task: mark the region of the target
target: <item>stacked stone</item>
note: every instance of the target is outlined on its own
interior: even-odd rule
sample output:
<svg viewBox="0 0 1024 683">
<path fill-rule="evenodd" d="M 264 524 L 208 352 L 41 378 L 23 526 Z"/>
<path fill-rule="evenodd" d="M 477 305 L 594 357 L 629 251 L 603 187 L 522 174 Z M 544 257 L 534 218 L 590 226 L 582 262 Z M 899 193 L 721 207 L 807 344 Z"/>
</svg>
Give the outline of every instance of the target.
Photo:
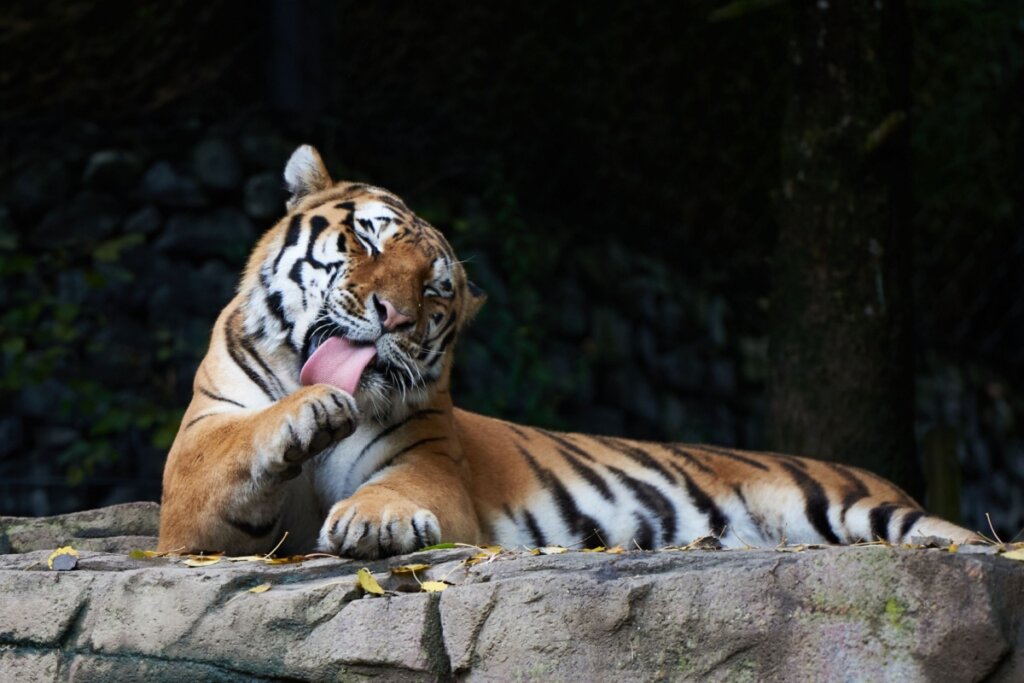
<svg viewBox="0 0 1024 683">
<path fill-rule="evenodd" d="M 12 162 L 0 202 L 0 252 L 4 267 L 1 295 L 5 309 L 24 316 L 38 302 L 37 320 L 4 325 L 6 385 L 3 392 L 6 409 L 0 417 L 0 507 L 6 511 L 43 514 L 103 503 L 158 496 L 162 462 L 176 420 L 191 394 L 192 377 L 207 343 L 213 319 L 232 295 L 245 260 L 259 233 L 284 212 L 285 193 L 279 175 L 289 148 L 280 138 L 255 132 L 206 129 L 190 125 L 172 130 L 108 132 L 84 126 Z M 16 271 L 18 260 L 28 257 L 30 266 Z M 79 485 L 67 487 L 68 471 Z"/>
</svg>

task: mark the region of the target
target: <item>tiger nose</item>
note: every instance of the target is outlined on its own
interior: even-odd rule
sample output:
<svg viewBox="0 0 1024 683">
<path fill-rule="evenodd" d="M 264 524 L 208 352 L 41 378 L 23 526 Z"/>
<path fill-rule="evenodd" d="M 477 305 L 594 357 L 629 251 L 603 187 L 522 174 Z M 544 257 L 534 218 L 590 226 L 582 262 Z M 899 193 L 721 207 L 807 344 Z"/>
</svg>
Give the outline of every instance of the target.
<svg viewBox="0 0 1024 683">
<path fill-rule="evenodd" d="M 391 302 L 386 299 L 381 298 L 374 294 L 373 297 L 373 303 L 379 319 L 382 328 L 387 332 L 391 332 L 400 326 L 413 322 L 412 317 L 399 312 Z"/>
</svg>

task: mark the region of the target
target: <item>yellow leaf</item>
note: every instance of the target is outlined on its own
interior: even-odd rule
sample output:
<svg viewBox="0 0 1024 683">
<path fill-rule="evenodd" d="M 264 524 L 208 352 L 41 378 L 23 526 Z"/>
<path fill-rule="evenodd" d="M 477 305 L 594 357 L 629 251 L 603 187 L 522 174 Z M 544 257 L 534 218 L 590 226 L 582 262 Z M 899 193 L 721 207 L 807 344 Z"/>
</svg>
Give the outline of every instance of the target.
<svg viewBox="0 0 1024 683">
<path fill-rule="evenodd" d="M 566 553 L 568 549 L 560 546 L 549 546 L 545 547 L 535 548 L 531 553 L 535 555 L 550 555 Z"/>
<path fill-rule="evenodd" d="M 1019 549 L 1013 550 L 1002 554 L 1002 557 L 1013 560 L 1024 561 L 1024 547 Z"/>
<path fill-rule="evenodd" d="M 616 546 L 606 550 L 606 553 L 611 554 L 622 554 L 626 551 L 620 546 Z"/>
<path fill-rule="evenodd" d="M 71 546 L 64 546 L 53 551 L 49 556 L 47 562 L 48 569 L 55 569 L 62 571 L 73 569 L 77 564 L 77 560 L 79 556 L 78 552 Z M 55 560 L 57 564 L 55 568 Z"/>
<path fill-rule="evenodd" d="M 606 548 L 603 546 L 597 546 L 599 547 L 590 548 L 586 548 L 582 549 L 582 552 L 605 552 Z"/>
<path fill-rule="evenodd" d="M 957 544 L 953 543 L 948 546 L 948 552 L 952 553 L 956 553 L 957 552 L 959 548 Z"/>
<path fill-rule="evenodd" d="M 271 565 L 294 564 L 298 564 L 306 560 L 306 556 L 300 555 L 291 556 L 276 558 L 262 558 L 266 564 Z"/>
<path fill-rule="evenodd" d="M 223 557 L 223 559 L 229 562 L 261 562 L 267 559 L 265 555 L 251 555 L 247 556 L 231 556 Z"/>
<path fill-rule="evenodd" d="M 426 581 L 421 583 L 421 589 L 426 592 L 439 592 L 444 590 L 450 585 L 442 581 Z"/>
<path fill-rule="evenodd" d="M 419 563 L 417 564 L 412 564 L 399 566 L 390 568 L 390 572 L 393 574 L 407 574 L 425 570 L 431 568 L 430 564 Z"/>
<path fill-rule="evenodd" d="M 164 553 L 152 550 L 140 550 L 136 549 L 129 552 L 129 558 L 134 559 L 147 559 L 164 556 L 167 553 Z"/>
<path fill-rule="evenodd" d="M 424 547 L 419 550 L 422 551 L 427 551 L 443 549 L 450 549 L 455 548 L 457 544 L 450 542 L 444 542 Z"/>
<path fill-rule="evenodd" d="M 271 589 L 272 585 L 269 583 L 264 583 L 249 589 L 248 592 L 257 594 L 266 592 Z"/>
<path fill-rule="evenodd" d="M 223 558 L 223 556 L 218 554 L 219 555 L 191 555 L 181 562 L 187 566 L 192 567 L 206 567 L 220 562 Z"/>
<path fill-rule="evenodd" d="M 385 592 L 373 575 L 367 568 L 362 568 L 358 570 L 357 575 L 359 585 L 363 588 L 363 590 L 369 593 L 382 596 Z"/>
<path fill-rule="evenodd" d="M 504 548 L 494 545 L 482 547 L 479 552 L 464 561 L 467 566 L 473 566 L 482 562 L 487 561 L 492 559 L 502 552 Z"/>
</svg>

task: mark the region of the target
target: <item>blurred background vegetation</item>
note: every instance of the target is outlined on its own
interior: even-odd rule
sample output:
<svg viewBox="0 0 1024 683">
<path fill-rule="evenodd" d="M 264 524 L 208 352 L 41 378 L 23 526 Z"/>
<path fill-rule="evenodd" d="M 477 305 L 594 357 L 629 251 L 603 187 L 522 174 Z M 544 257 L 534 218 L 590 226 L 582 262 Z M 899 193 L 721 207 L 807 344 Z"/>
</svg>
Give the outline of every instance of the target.
<svg viewBox="0 0 1024 683">
<path fill-rule="evenodd" d="M 180 0 L 123 5 L 93 1 L 16 0 L 0 10 L 0 514 L 47 514 L 131 499 L 158 499 L 161 469 L 217 312 L 230 298 L 250 246 L 284 209 L 280 173 L 293 146 L 308 141 L 321 149 L 335 177 L 367 180 L 389 188 L 447 235 L 490 300 L 459 349 L 455 390 L 462 407 L 552 427 L 763 448 L 771 446 L 766 425 L 772 258 L 779 234 L 782 135 L 793 85 L 790 64 L 796 3 L 772 0 L 608 3 L 388 3 Z M 932 507 L 982 529 L 986 510 L 1009 537 L 1024 527 L 1024 229 L 1020 197 L 1024 151 L 1024 0 L 910 0 L 911 34 L 890 37 L 910 50 L 910 135 L 914 377 L 917 462 L 931 481 Z"/>
</svg>

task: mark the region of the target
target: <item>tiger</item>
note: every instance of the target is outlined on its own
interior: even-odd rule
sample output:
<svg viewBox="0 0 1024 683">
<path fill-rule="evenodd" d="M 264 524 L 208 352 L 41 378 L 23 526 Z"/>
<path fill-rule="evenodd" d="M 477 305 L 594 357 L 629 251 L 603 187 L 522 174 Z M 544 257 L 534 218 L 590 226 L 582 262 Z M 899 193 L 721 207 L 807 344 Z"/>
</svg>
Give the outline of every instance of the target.
<svg viewBox="0 0 1024 683">
<path fill-rule="evenodd" d="M 960 544 L 980 541 L 978 534 L 931 515 L 895 484 L 860 468 L 809 458 L 704 445 L 647 442 L 530 427 L 458 409 L 451 400 L 451 374 L 457 339 L 486 300 L 443 235 L 387 190 L 363 183 L 332 180 L 317 150 L 304 144 L 285 163 L 286 215 L 255 244 L 234 297 L 215 321 L 207 353 L 195 373 L 192 397 L 167 457 L 163 479 L 159 551 L 219 551 L 233 554 L 322 552 L 369 559 L 398 555 L 445 542 L 506 547 L 615 547 L 646 549 L 680 546 L 711 535 L 724 547 L 765 547 L 787 544 L 901 543 L 917 536 L 938 536 Z"/>
</svg>

